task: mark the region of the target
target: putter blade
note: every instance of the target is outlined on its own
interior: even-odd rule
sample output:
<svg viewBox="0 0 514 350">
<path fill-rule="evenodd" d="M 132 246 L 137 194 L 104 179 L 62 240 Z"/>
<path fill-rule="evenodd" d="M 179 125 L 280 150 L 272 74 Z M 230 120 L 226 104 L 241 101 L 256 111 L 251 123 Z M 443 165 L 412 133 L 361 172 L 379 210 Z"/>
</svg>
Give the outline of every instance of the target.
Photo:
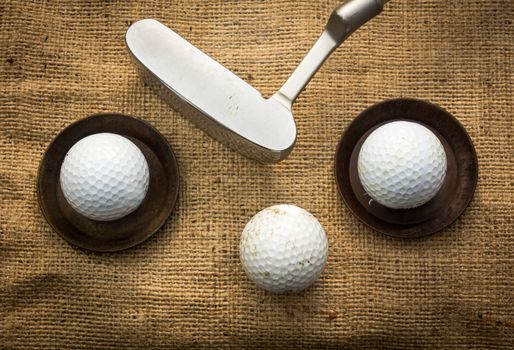
<svg viewBox="0 0 514 350">
<path fill-rule="evenodd" d="M 170 29 L 156 20 L 144 19 L 131 25 L 126 34 L 126 44 L 142 78 L 174 108 L 211 136 L 246 156 L 264 163 L 275 163 L 287 157 L 294 145 L 296 138 L 296 127 L 291 111 L 274 98 L 266 99 L 254 88 Z"/>
</svg>

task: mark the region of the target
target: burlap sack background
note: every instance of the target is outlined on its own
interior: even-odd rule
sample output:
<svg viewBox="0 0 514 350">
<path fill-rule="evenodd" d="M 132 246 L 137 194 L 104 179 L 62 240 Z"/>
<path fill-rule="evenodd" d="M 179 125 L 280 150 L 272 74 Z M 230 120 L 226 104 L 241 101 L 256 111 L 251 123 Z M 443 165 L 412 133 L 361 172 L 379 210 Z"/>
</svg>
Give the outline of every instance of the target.
<svg viewBox="0 0 514 350">
<path fill-rule="evenodd" d="M 320 33 L 337 0 L 301 1 L 84 1 L 3 1 L 0 5 L 0 211 L 0 348 L 129 348 L 232 347 L 467 348 L 511 348 L 514 344 L 514 180 L 513 153 L 514 3 L 510 0 L 477 1 L 391 0 L 384 13 L 352 36 L 329 60 L 299 98 L 294 108 L 299 134 L 296 149 L 286 161 L 274 166 L 260 165 L 246 159 L 209 138 L 166 105 L 139 80 L 124 48 L 124 34 L 129 24 L 140 18 L 156 17 L 269 96 L 281 85 Z M 449 109 L 469 131 L 477 150 L 480 168 L 478 189 L 472 204 L 453 226 L 429 238 L 411 241 L 392 239 L 371 231 L 350 214 L 337 194 L 333 173 L 333 156 L 339 137 L 352 118 L 372 103 L 399 96 L 426 99 Z M 96 254 L 74 249 L 57 236 L 44 221 L 36 203 L 35 185 L 39 161 L 48 143 L 69 123 L 102 110 L 133 114 L 153 124 L 168 138 L 179 160 L 182 179 L 178 207 L 163 229 L 142 245 L 117 254 Z M 273 295 L 256 288 L 246 277 L 238 261 L 238 237 L 247 220 L 260 209 L 281 202 L 298 204 L 314 213 L 327 230 L 330 246 L 326 269 L 314 287 L 298 295 Z"/>
</svg>

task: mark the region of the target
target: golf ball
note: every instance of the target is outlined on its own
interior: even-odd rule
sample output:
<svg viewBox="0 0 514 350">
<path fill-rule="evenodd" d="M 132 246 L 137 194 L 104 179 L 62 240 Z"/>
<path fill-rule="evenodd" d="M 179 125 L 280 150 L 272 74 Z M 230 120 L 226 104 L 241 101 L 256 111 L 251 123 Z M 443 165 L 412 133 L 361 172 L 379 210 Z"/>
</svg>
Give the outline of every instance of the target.
<svg viewBox="0 0 514 350">
<path fill-rule="evenodd" d="M 240 260 L 249 278 L 262 288 L 272 292 L 294 292 L 302 290 L 309 286 L 319 277 L 326 263 L 328 252 L 328 244 L 326 234 L 322 226 L 314 216 L 302 208 L 292 205 L 281 204 L 267 208 L 259 212 L 248 222 L 243 231 L 240 242 Z"/>
<path fill-rule="evenodd" d="M 85 137 L 72 146 L 66 155 L 61 167 L 60 178 L 61 188 L 65 198 L 72 208 L 81 214 L 92 220 L 105 221 L 115 220 L 123 217 L 137 209 L 145 197 L 149 186 L 149 168 L 146 160 L 142 152 L 133 142 L 122 136 L 110 133 L 100 133 Z"/>
<path fill-rule="evenodd" d="M 379 127 L 370 134 L 363 144 L 358 157 L 358 176 L 367 194 L 373 199 L 384 206 L 395 209 L 405 209 L 417 207 L 424 204 L 434 197 L 441 187 L 445 178 L 447 166 L 446 155 L 442 144 L 435 134 L 425 126 L 417 123 L 405 121 L 394 121 Z"/>
</svg>

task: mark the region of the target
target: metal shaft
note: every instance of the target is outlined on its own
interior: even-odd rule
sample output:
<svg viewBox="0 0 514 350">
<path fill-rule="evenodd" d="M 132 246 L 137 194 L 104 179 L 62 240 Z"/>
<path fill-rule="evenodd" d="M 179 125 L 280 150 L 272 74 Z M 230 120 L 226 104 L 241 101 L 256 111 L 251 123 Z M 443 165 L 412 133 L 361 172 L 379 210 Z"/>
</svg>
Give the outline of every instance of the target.
<svg viewBox="0 0 514 350">
<path fill-rule="evenodd" d="M 349 0 L 334 10 L 331 15 L 324 31 L 311 49 L 285 83 L 273 97 L 288 108 L 290 109 L 295 100 L 324 62 L 337 47 L 357 29 L 382 11 L 384 3 L 390 0 Z"/>
</svg>

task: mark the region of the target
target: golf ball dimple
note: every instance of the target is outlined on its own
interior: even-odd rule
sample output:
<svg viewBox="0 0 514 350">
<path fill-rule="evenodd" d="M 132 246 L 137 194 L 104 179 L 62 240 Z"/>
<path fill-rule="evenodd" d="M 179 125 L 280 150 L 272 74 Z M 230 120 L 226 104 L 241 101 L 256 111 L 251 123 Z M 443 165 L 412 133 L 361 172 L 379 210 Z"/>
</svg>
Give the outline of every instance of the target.
<svg viewBox="0 0 514 350">
<path fill-rule="evenodd" d="M 103 221 L 115 220 L 124 217 L 137 209 L 145 197 L 149 186 L 149 168 L 146 160 L 140 149 L 128 139 L 120 135 L 109 133 L 100 133 L 85 137 L 72 146 L 66 155 L 61 167 L 60 178 L 60 185 L 65 198 L 74 210 L 92 220 Z"/>
<path fill-rule="evenodd" d="M 271 292 L 296 292 L 305 289 L 317 279 L 323 270 L 328 257 L 328 243 L 326 234 L 322 226 L 314 216 L 302 208 L 292 205 L 281 204 L 264 209 L 255 215 L 247 224 L 242 233 L 240 243 L 240 260 L 249 278 L 255 282 L 258 286 Z"/>
<path fill-rule="evenodd" d="M 372 132 L 364 142 L 358 156 L 358 175 L 365 191 L 373 199 L 384 206 L 395 209 L 405 209 L 417 207 L 424 204 L 434 197 L 442 186 L 447 171 L 447 161 L 445 151 L 440 141 L 434 133 L 426 127 L 417 123 L 405 121 L 394 121 L 381 126 Z"/>
</svg>

